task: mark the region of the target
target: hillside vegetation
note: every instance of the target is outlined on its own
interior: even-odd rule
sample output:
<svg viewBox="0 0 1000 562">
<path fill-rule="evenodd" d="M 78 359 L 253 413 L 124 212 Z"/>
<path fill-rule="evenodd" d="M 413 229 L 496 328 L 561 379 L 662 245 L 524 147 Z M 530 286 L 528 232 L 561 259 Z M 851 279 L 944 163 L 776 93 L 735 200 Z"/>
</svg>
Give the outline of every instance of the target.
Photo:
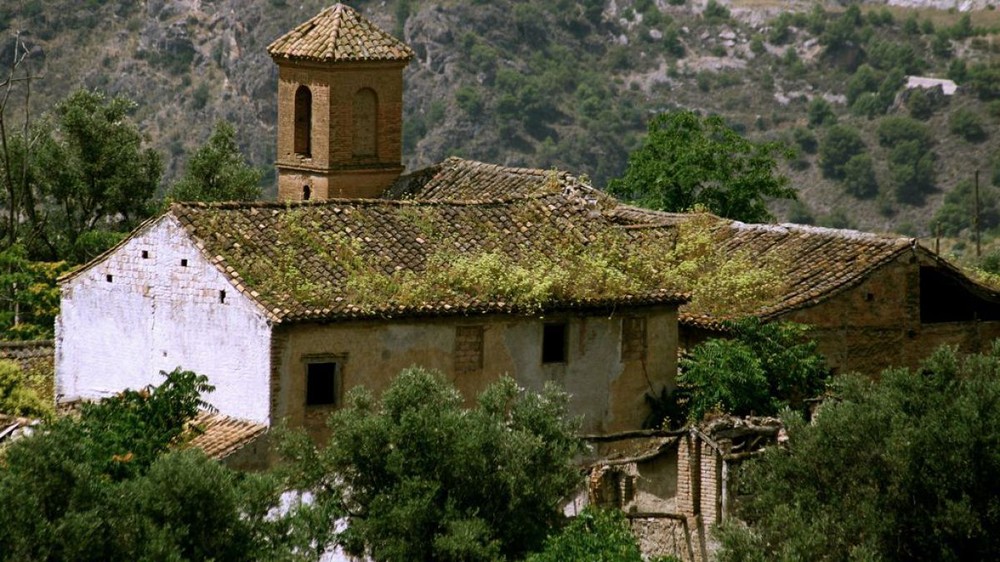
<svg viewBox="0 0 1000 562">
<path fill-rule="evenodd" d="M 640 144 L 651 116 L 678 107 L 720 114 L 735 129 L 752 138 L 787 141 L 798 153 L 785 167 L 802 202 L 775 207 L 779 219 L 923 235 L 932 234 L 938 221 L 944 234 L 968 237 L 972 171 L 979 169 L 991 228 L 997 225 L 994 162 L 1000 141 L 995 131 L 1000 115 L 1000 70 L 996 69 L 1000 15 L 990 8 L 968 13 L 918 8 L 754 1 L 648 0 L 389 0 L 351 3 L 378 24 L 402 37 L 418 54 L 406 72 L 404 160 L 410 170 L 455 155 L 505 164 L 563 168 L 587 174 L 599 188 L 622 173 L 628 154 Z M 140 4 L 124 0 L 19 0 L 0 6 L 0 61 L 9 62 L 16 30 L 31 50 L 33 116 L 38 116 L 79 85 L 138 100 L 137 121 L 163 156 L 168 184 L 178 178 L 188 155 L 207 138 L 217 118 L 233 122 L 251 162 L 268 169 L 263 181 L 265 196 L 273 195 L 276 69 L 264 50 L 269 42 L 325 7 L 329 0 L 153 0 Z M 915 96 L 902 88 L 905 74 L 956 78 L 963 87 L 952 97 L 925 90 Z"/>
</svg>

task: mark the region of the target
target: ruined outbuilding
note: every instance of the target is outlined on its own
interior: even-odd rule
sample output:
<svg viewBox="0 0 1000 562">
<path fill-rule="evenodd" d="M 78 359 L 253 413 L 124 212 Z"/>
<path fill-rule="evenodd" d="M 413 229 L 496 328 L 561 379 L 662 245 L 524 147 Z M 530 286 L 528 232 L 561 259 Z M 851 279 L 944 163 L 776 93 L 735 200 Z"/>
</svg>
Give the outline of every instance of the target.
<svg viewBox="0 0 1000 562">
<path fill-rule="evenodd" d="M 587 503 L 624 510 L 645 556 L 674 556 L 685 562 L 703 562 L 709 560 L 712 549 L 710 530 L 731 512 L 736 488 L 733 476 L 735 467 L 783 440 L 781 421 L 773 418 L 739 418 L 722 416 L 682 430 L 631 432 L 590 438 L 601 458 L 592 462 L 587 478 Z"/>
</svg>

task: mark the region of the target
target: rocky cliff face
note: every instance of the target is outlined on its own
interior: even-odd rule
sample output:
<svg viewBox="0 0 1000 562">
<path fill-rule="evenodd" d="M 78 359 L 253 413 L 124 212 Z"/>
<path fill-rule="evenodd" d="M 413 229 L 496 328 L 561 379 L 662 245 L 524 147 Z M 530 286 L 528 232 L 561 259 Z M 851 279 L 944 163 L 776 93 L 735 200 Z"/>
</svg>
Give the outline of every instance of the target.
<svg viewBox="0 0 1000 562">
<path fill-rule="evenodd" d="M 589 175 L 599 187 L 622 171 L 628 154 L 640 140 L 649 116 L 677 106 L 720 113 L 747 136 L 787 139 L 792 128 L 804 126 L 808 100 L 824 96 L 842 114 L 847 75 L 829 73 L 816 37 L 793 25 L 788 43 L 763 42 L 764 51 L 753 49 L 752 40 L 771 37 L 774 18 L 786 10 L 810 11 L 813 1 L 774 2 L 719 0 L 733 15 L 713 20 L 703 15 L 708 0 L 491 0 L 369 0 L 352 3 L 374 22 L 407 41 L 418 54 L 405 73 L 404 163 L 412 170 L 454 154 L 504 164 L 562 168 Z M 79 86 L 130 96 L 140 104 L 136 117 L 167 163 L 166 183 L 182 171 L 186 156 L 206 139 L 215 120 L 232 121 L 248 158 L 267 170 L 265 194 L 273 194 L 276 70 L 265 50 L 269 42 L 327 6 L 331 0 L 95 0 L 84 4 L 69 0 L 25 0 L 18 8 L 0 7 L 0 66 L 10 61 L 15 29 L 28 47 L 33 75 L 32 107 L 36 116 Z M 886 214 L 883 202 L 845 200 L 842 188 L 817 174 L 814 154 L 799 161 L 804 167 L 788 169 L 815 216 L 834 213 L 839 207 L 855 218 L 853 226 L 882 229 L 901 221 L 922 225 L 921 209 L 901 208 Z M 878 4 L 981 10 L 988 0 L 889 0 Z M 948 169 L 987 168 L 962 150 Z M 927 200 L 932 207 L 941 201 L 936 194 Z M 994 19 L 995 10 L 976 14 Z M 778 209 L 788 219 L 792 210 Z M 964 57 L 966 46 L 955 44 Z"/>
</svg>

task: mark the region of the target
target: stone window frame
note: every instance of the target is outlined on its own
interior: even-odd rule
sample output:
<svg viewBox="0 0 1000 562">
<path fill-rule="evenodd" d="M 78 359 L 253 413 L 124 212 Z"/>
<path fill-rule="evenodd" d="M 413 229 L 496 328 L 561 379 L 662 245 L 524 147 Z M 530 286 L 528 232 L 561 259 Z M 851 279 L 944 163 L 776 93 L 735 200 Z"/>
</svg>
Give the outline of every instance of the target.
<svg viewBox="0 0 1000 562">
<path fill-rule="evenodd" d="M 334 409 L 342 406 L 344 395 L 344 371 L 346 367 L 348 355 L 344 354 L 321 353 L 302 355 L 301 360 L 302 365 L 301 375 L 303 383 L 302 394 L 302 403 L 307 410 L 324 409 Z M 308 387 L 309 365 L 331 363 L 335 364 L 334 379 L 333 385 L 334 399 L 332 403 L 318 403 L 310 404 L 308 398 Z"/>
</svg>

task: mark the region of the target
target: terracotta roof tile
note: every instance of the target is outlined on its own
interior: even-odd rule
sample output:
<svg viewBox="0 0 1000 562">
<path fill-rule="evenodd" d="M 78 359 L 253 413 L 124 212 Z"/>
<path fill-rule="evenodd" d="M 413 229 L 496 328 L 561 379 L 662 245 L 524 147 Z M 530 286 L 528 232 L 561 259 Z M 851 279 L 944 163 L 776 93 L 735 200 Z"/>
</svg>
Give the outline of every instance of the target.
<svg viewBox="0 0 1000 562">
<path fill-rule="evenodd" d="M 185 446 L 200 449 L 209 457 L 220 460 L 225 458 L 247 445 L 266 431 L 267 427 L 264 425 L 225 416 L 221 414 L 202 411 L 194 419 L 189 422 L 189 430 L 194 436 Z"/>
<path fill-rule="evenodd" d="M 720 219 L 720 227 L 718 233 L 723 252 L 738 251 L 749 252 L 760 265 L 774 267 L 784 280 L 785 290 L 770 302 L 761 303 L 753 314 L 762 318 L 771 318 L 828 298 L 861 282 L 874 270 L 905 252 L 917 248 L 916 241 L 910 238 L 792 224 L 748 224 Z M 722 330 L 725 317 L 685 312 L 682 306 L 680 318 L 684 325 L 713 330 Z"/>
<path fill-rule="evenodd" d="M 268 45 L 268 53 L 274 58 L 328 62 L 394 61 L 407 62 L 413 57 L 413 52 L 408 46 L 381 29 L 353 9 L 343 4 L 338 3 L 328 8 Z"/>
<path fill-rule="evenodd" d="M 482 201 L 526 197 L 535 195 L 560 193 L 579 196 L 592 201 L 615 202 L 612 198 L 600 191 L 584 184 L 581 180 L 563 171 L 503 166 L 452 157 L 440 163 L 401 177 L 382 197 L 392 199 Z"/>
<path fill-rule="evenodd" d="M 537 311 L 501 294 L 479 294 L 461 288 L 434 286 L 421 296 L 421 285 L 459 258 L 495 255 L 506 267 L 511 264 L 562 264 L 577 257 L 572 252 L 586 248 L 602 252 L 595 243 L 616 235 L 622 247 L 671 236 L 667 231 L 632 232 L 610 222 L 586 200 L 551 193 L 521 198 L 478 202 L 440 201 L 336 200 L 299 203 L 263 203 L 175 204 L 169 211 L 202 248 L 204 253 L 241 290 L 267 311 L 274 322 L 348 318 Z M 587 296 L 557 295 L 540 304 L 544 309 L 577 308 L 683 302 L 685 297 L 673 291 L 647 286 L 631 293 L 611 288 L 605 292 L 588 292 Z M 415 284 L 417 296 L 407 299 L 365 300 L 385 293 L 385 284 L 399 284 L 406 278 Z"/>
</svg>

